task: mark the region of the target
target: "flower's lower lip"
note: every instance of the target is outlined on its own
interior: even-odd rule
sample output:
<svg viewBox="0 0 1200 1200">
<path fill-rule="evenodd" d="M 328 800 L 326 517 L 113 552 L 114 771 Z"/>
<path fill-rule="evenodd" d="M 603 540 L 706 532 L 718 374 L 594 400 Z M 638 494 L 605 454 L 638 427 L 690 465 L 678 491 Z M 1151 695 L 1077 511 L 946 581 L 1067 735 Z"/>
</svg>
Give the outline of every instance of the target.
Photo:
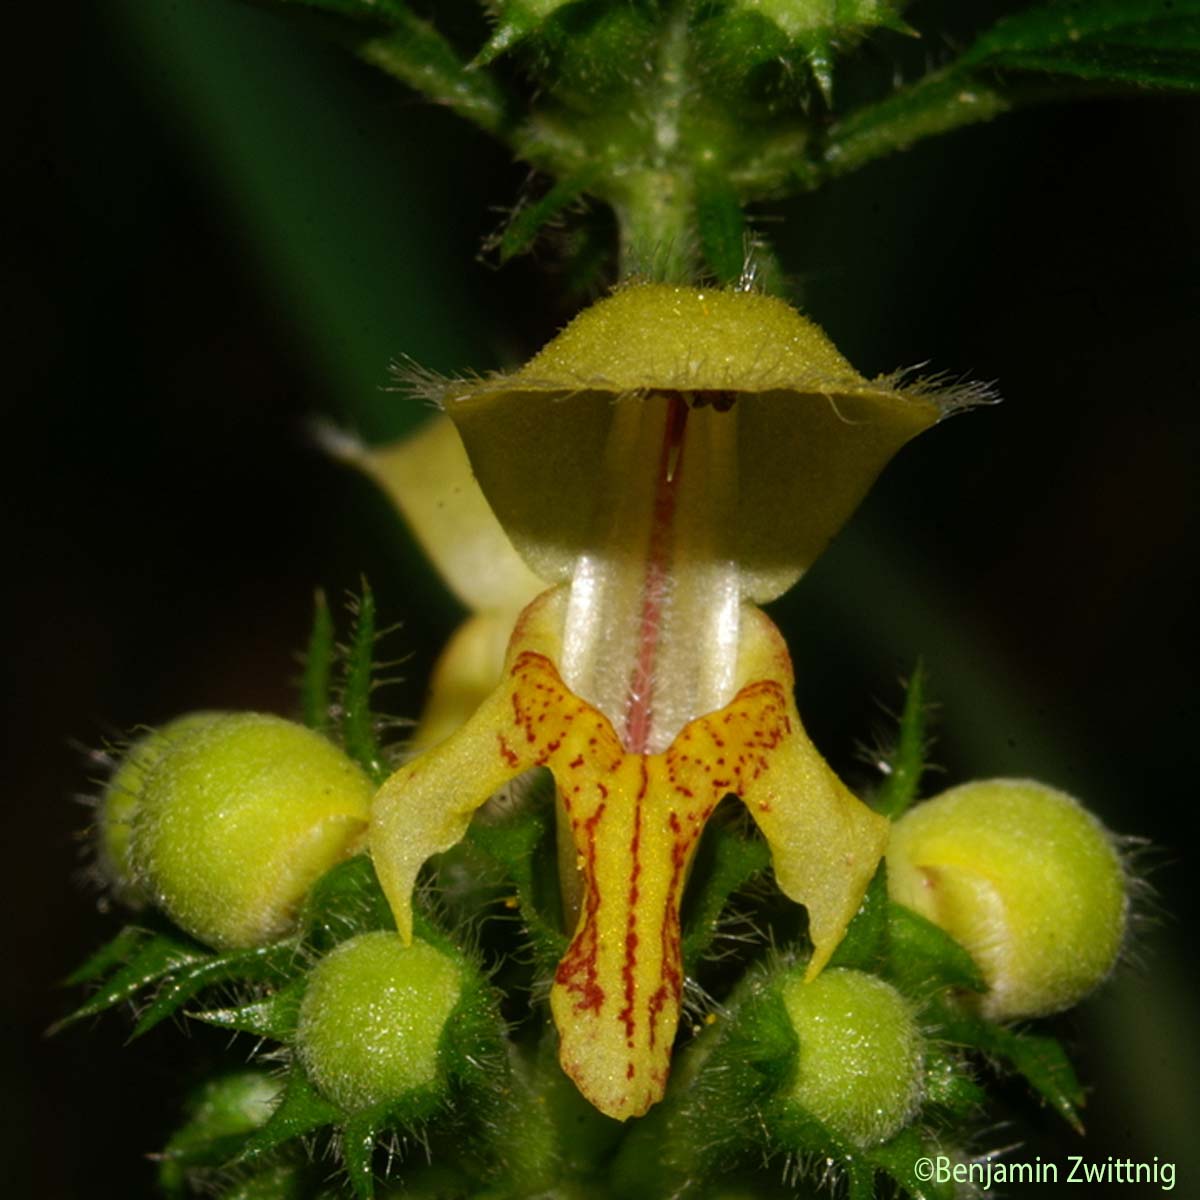
<svg viewBox="0 0 1200 1200">
<path fill-rule="evenodd" d="M 787 894 L 808 906 L 814 951 L 809 971 L 819 972 L 843 934 L 882 853 L 887 824 L 854 799 L 828 769 L 804 734 L 791 697 L 791 666 L 778 633 L 762 613 L 748 606 L 743 612 L 736 691 L 730 703 L 691 719 L 662 753 L 631 753 L 608 718 L 566 686 L 556 664 L 569 593 L 565 586 L 540 596 L 517 620 L 502 683 L 458 734 L 397 772 L 378 793 L 372 812 L 371 855 L 403 936 L 410 936 L 412 885 L 425 858 L 461 839 L 472 812 L 508 781 L 532 767 L 547 767 L 557 782 L 563 895 L 579 895 L 579 913 L 571 944 L 559 965 L 551 997 L 564 1068 L 591 1103 L 619 1120 L 640 1114 L 663 1095 L 680 1008 L 683 973 L 679 908 L 687 872 L 704 823 L 726 794 L 741 798 L 771 845 L 778 880 Z"/>
</svg>

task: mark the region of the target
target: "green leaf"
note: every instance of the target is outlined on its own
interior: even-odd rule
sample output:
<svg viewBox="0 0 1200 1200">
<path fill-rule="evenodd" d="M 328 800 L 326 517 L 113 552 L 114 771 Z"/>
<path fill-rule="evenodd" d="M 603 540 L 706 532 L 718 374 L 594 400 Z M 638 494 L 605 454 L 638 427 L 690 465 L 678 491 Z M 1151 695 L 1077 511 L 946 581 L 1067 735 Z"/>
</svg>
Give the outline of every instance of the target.
<svg viewBox="0 0 1200 1200">
<path fill-rule="evenodd" d="M 797 164 L 797 185 L 812 187 L 829 177 L 847 174 L 878 158 L 911 147 L 915 142 L 967 125 L 991 119 L 1012 108 L 1018 99 L 1000 79 L 986 77 L 974 78 L 950 69 L 929 75 L 881 101 L 853 111 L 830 129 L 821 157 L 823 170 L 813 174 L 806 163 Z M 1049 99 L 1054 90 L 1043 87 L 1033 98 Z"/>
<path fill-rule="evenodd" d="M 51 1034 L 80 1020 L 97 1014 L 133 998 L 142 989 L 179 968 L 211 961 L 212 955 L 190 939 L 158 933 L 142 946 L 124 966 L 85 1003 L 51 1028 Z"/>
<path fill-rule="evenodd" d="M 386 34 L 364 40 L 355 47 L 360 57 L 435 101 L 448 107 L 488 132 L 502 136 L 510 124 L 508 100 L 492 76 L 479 67 L 468 67 L 448 41 L 429 24 L 409 14 L 396 23 L 396 27 Z"/>
<path fill-rule="evenodd" d="M 834 176 L 846 174 L 877 158 L 906 149 L 919 140 L 994 117 L 1013 108 L 1134 86 L 1193 91 L 1200 89 L 1200 0 L 1057 0 L 1007 18 L 982 35 L 960 58 L 884 99 L 851 112 L 831 127 L 815 159 L 794 160 L 791 185 L 806 190 Z M 779 148 L 768 140 L 754 164 L 741 174 L 742 187 L 753 192 L 781 183 Z"/>
<path fill-rule="evenodd" d="M 300 1004 L 306 987 L 306 979 L 302 977 L 263 998 L 234 1007 L 188 1013 L 193 1019 L 232 1031 L 249 1033 L 258 1037 L 267 1038 L 282 1042 L 290 1040 L 296 1029 Z"/>
<path fill-rule="evenodd" d="M 1088 81 L 1191 90 L 1200 89 L 1200 0 L 1091 0 L 1083 5 L 1074 0 L 1058 0 L 1008 17 L 978 39 L 958 63 L 959 68 L 982 67 L 1070 76 Z"/>
<path fill-rule="evenodd" d="M 925 769 L 928 745 L 927 730 L 926 678 L 923 664 L 918 661 L 909 680 L 895 746 L 885 757 L 886 778 L 873 799 L 876 810 L 893 820 L 902 815 L 917 798 L 922 775 Z"/>
<path fill-rule="evenodd" d="M 375 783 L 381 783 L 390 774 L 376 737 L 374 716 L 371 705 L 371 694 L 373 686 L 373 663 L 376 639 L 374 598 L 370 588 L 364 580 L 361 596 L 358 601 L 351 641 L 347 654 L 343 696 L 342 736 L 346 751 Z"/>
<path fill-rule="evenodd" d="M 960 944 L 937 926 L 907 907 L 889 901 L 888 906 L 888 946 L 887 973 L 902 991 L 920 1000 L 926 999 L 935 992 L 949 988 L 962 989 L 981 993 L 987 990 L 987 985 L 970 955 Z"/>
<path fill-rule="evenodd" d="M 328 30 L 337 39 L 348 44 L 364 60 L 490 132 L 499 133 L 508 123 L 508 103 L 496 82 L 486 71 L 470 67 L 457 53 L 451 43 L 428 22 L 417 17 L 402 0 L 273 0 L 273 6 L 349 20 Z"/>
<path fill-rule="evenodd" d="M 306 651 L 301 693 L 303 721 L 307 726 L 328 736 L 331 732 L 331 707 L 330 680 L 335 650 L 333 621 L 323 592 L 318 590 L 315 597 L 313 623 Z"/>
<path fill-rule="evenodd" d="M 204 988 L 229 981 L 246 982 L 280 982 L 294 972 L 297 962 L 297 944 L 291 940 L 271 945 L 233 952 L 185 965 L 174 973 L 139 1019 L 130 1037 L 131 1041 L 140 1037 L 177 1011 Z"/>
</svg>

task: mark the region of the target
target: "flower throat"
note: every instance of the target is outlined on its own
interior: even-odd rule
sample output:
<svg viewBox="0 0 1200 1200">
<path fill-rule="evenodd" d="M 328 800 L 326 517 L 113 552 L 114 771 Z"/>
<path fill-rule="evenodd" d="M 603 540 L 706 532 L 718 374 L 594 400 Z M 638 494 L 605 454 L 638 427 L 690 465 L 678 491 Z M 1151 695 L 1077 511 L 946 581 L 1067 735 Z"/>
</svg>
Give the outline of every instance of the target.
<svg viewBox="0 0 1200 1200">
<path fill-rule="evenodd" d="M 738 570 L 726 535 L 736 503 L 736 422 L 727 414 L 732 398 L 726 393 L 665 391 L 619 395 L 604 457 L 602 492 L 594 498 L 595 550 L 579 556 L 573 576 L 564 630 L 563 677 L 569 687 L 609 716 L 628 753 L 661 753 L 690 718 L 721 708 L 732 697 L 737 654 L 740 594 Z"/>
</svg>

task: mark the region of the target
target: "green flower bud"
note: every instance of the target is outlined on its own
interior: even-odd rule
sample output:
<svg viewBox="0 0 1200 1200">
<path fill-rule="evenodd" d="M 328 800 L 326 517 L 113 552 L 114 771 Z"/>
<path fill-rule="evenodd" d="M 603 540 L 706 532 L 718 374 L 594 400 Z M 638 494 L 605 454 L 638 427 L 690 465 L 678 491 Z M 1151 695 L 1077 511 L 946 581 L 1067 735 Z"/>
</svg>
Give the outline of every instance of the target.
<svg viewBox="0 0 1200 1200">
<path fill-rule="evenodd" d="M 310 975 L 298 1018 L 297 1045 L 302 1064 L 319 1090 L 348 1113 L 391 1102 L 418 1116 L 421 1106 L 436 1102 L 444 1089 L 445 1073 L 438 1053 L 443 1034 L 466 989 L 465 965 L 445 952 L 421 940 L 405 946 L 396 932 L 379 931 L 363 934 L 343 942 L 319 962 Z"/>
<path fill-rule="evenodd" d="M 828 969 L 809 983 L 796 973 L 784 983 L 782 996 L 799 1044 L 794 1075 L 781 1100 L 784 1113 L 793 1104 L 854 1145 L 866 1147 L 888 1140 L 911 1120 L 921 1103 L 923 1088 L 923 1042 L 908 1002 L 891 985 L 872 975 L 849 969 Z"/>
<path fill-rule="evenodd" d="M 816 0 L 734 0 L 732 9 L 758 13 L 772 22 L 794 43 L 819 35 L 846 38 L 876 26 L 885 25 L 895 28 L 900 22 L 894 5 L 885 0 Z"/>
<path fill-rule="evenodd" d="M 190 1100 L 187 1123 L 172 1136 L 159 1157 L 159 1182 L 165 1194 L 175 1196 L 183 1194 L 189 1167 L 219 1161 L 223 1152 L 226 1157 L 237 1141 L 264 1125 L 281 1097 L 282 1082 L 261 1071 L 243 1071 L 206 1082 Z"/>
<path fill-rule="evenodd" d="M 791 73 L 794 62 L 806 63 L 827 101 L 831 101 L 833 62 L 837 54 L 851 48 L 875 29 L 885 27 L 899 32 L 912 33 L 899 14 L 899 5 L 890 0 L 732 0 L 700 28 L 700 37 L 708 56 L 701 60 L 706 67 L 714 65 L 726 86 L 752 85 L 757 70 L 772 64 L 775 86 L 781 86 Z"/>
<path fill-rule="evenodd" d="M 145 774 L 132 824 L 131 854 L 136 880 L 182 928 L 204 943 L 223 949 L 255 946 L 288 932 L 297 906 L 317 878 L 349 853 L 366 826 L 373 787 L 365 775 L 343 752 L 314 731 L 270 715 L 248 713 L 223 716 L 203 724 L 167 747 Z"/>
<path fill-rule="evenodd" d="M 1034 781 L 998 779 L 962 785 L 912 809 L 894 824 L 887 856 L 890 895 L 945 929 L 973 955 L 991 989 L 979 1002 L 984 1015 L 999 1020 L 1048 1014 L 1070 1007 L 1099 984 L 1110 971 L 1122 943 L 1127 909 L 1126 880 L 1112 835 L 1072 797 Z"/>
<path fill-rule="evenodd" d="M 98 864 L 104 878 L 118 898 L 131 907 L 141 907 L 152 898 L 136 883 L 131 855 L 131 835 L 134 816 L 141 802 L 142 788 L 146 775 L 163 755 L 186 736 L 221 716 L 216 712 L 197 712 L 180 717 L 138 739 L 131 745 L 110 779 L 101 797 L 96 826 Z"/>
<path fill-rule="evenodd" d="M 485 65 L 523 40 L 540 30 L 557 11 L 571 4 L 575 0 L 494 0 L 489 6 L 494 10 L 496 18 L 495 28 L 487 44 L 477 57 L 477 64 Z"/>
</svg>

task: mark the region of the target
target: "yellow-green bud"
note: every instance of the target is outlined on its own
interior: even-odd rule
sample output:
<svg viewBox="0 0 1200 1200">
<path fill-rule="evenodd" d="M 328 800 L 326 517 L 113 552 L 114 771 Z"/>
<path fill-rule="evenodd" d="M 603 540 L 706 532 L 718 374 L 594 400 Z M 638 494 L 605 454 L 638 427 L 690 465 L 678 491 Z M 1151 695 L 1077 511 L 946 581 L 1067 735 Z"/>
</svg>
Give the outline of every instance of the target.
<svg viewBox="0 0 1200 1200">
<path fill-rule="evenodd" d="M 397 933 L 382 931 L 363 934 L 343 942 L 319 962 L 310 975 L 298 1018 L 297 1044 L 302 1063 L 318 1090 L 348 1113 L 389 1102 L 410 1103 L 414 1097 L 436 1095 L 443 1075 L 439 1062 L 439 1047 L 444 1029 L 465 991 L 463 965 L 446 953 L 421 940 L 405 946 Z"/>
<path fill-rule="evenodd" d="M 1126 878 L 1111 834 L 1072 797 L 1034 781 L 999 779 L 964 784 L 912 809 L 894 824 L 887 856 L 890 895 L 945 929 L 973 955 L 991 989 L 980 1001 L 983 1014 L 999 1020 L 1049 1014 L 1070 1007 L 1101 982 L 1114 964 L 1124 933 L 1127 904 Z"/>
<path fill-rule="evenodd" d="M 223 716 L 203 724 L 166 748 L 143 778 L 140 801 L 132 821 L 131 857 L 137 881 L 179 926 L 201 941 L 221 949 L 257 946 L 287 933 L 298 905 L 317 878 L 347 855 L 366 827 L 372 790 L 369 779 L 341 750 L 312 730 L 270 715 L 245 713 Z"/>
<path fill-rule="evenodd" d="M 105 879 L 119 899 L 132 907 L 140 907 L 151 899 L 135 880 L 131 852 L 131 835 L 133 818 L 141 802 L 142 788 L 146 775 L 163 754 L 192 732 L 220 716 L 219 712 L 196 712 L 179 717 L 133 742 L 111 777 L 101 797 L 96 827 L 98 864 Z"/>
<path fill-rule="evenodd" d="M 828 969 L 809 983 L 797 974 L 785 981 L 782 996 L 799 1044 L 795 1073 L 785 1098 L 853 1144 L 864 1148 L 888 1140 L 911 1120 L 921 1102 L 923 1087 L 923 1042 L 909 1004 L 892 986 L 875 976 L 851 969 Z"/>
</svg>

